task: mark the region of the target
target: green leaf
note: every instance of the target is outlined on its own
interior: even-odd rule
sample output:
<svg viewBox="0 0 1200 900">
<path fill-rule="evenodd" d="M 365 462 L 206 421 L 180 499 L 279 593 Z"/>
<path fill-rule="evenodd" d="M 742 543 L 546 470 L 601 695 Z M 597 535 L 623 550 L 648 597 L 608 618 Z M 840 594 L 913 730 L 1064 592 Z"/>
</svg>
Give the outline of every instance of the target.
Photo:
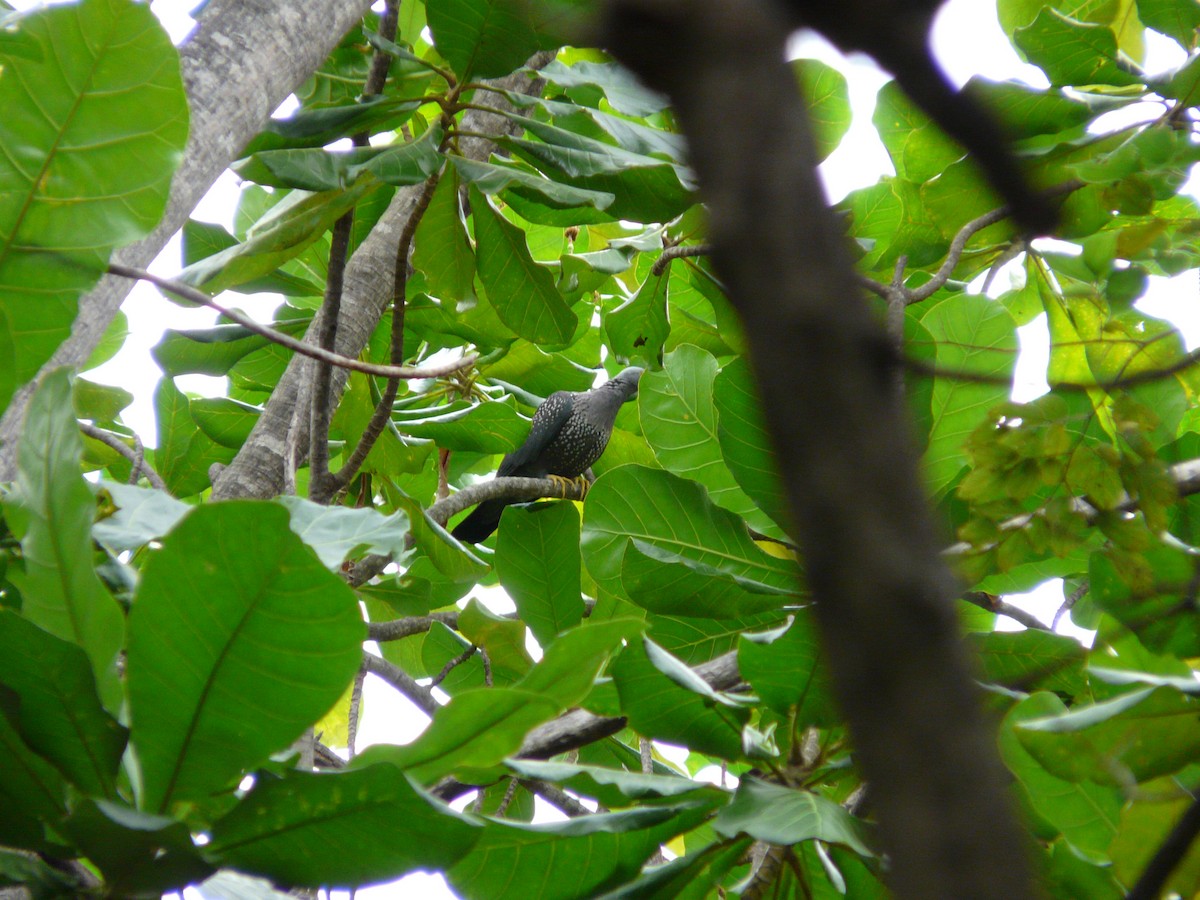
<svg viewBox="0 0 1200 900">
<path fill-rule="evenodd" d="M 790 516 L 786 494 L 776 466 L 774 452 L 751 367 L 744 357 L 739 357 L 721 369 L 713 382 L 712 396 L 717 415 L 717 433 L 723 459 L 740 487 L 770 518 L 786 532 Z"/>
<path fill-rule="evenodd" d="M 662 466 L 677 475 L 696 481 L 706 488 L 711 501 L 744 518 L 759 519 L 757 506 L 740 488 L 724 462 L 718 435 L 717 416 L 713 395 L 718 366 L 712 354 L 691 345 L 684 345 L 666 355 L 662 371 L 647 371 L 639 383 L 638 406 L 642 431 Z M 755 521 L 756 526 L 769 524 Z"/>
<path fill-rule="evenodd" d="M 483 833 L 474 820 L 460 815 L 416 789 L 400 770 L 387 763 L 322 774 L 289 771 L 282 780 L 261 775 L 253 790 L 212 828 L 212 842 L 204 849 L 213 860 L 287 884 L 307 886 L 350 887 L 394 879 L 414 869 L 446 869 L 464 856 Z"/>
<path fill-rule="evenodd" d="M 240 325 L 218 325 L 211 329 L 191 330 L 165 330 L 161 341 L 150 350 L 154 359 L 169 378 L 184 374 L 225 375 L 239 361 L 249 354 L 266 346 L 268 342 L 266 338 L 257 335 Z"/>
<path fill-rule="evenodd" d="M 97 281 L 113 248 L 136 241 L 155 227 L 165 208 L 171 177 L 182 156 L 188 128 L 188 112 L 176 50 L 148 6 L 113 0 L 87 0 L 79 3 L 40 8 L 6 20 L 7 48 L 22 44 L 30 52 L 5 55 L 0 100 L 5 119 L 0 134 L 0 250 L 0 411 L 6 408 L 15 388 L 33 377 L 67 335 L 77 312 L 77 298 Z"/>
<path fill-rule="evenodd" d="M 489 821 L 483 835 L 466 857 L 445 874 L 451 886 L 465 897 L 486 897 L 490 900 L 566 900 L 570 898 L 602 896 L 605 891 L 636 877 L 644 862 L 665 842 L 699 824 L 711 808 L 712 802 L 682 807 L 645 808 L 574 818 L 566 821 L 530 825 Z"/>
<path fill-rule="evenodd" d="M 613 195 L 615 199 L 605 210 L 611 217 L 643 222 L 666 222 L 683 213 L 694 201 L 690 180 L 684 170 L 675 164 L 633 152 L 536 120 L 513 116 L 515 120 L 540 140 L 504 138 L 499 142 L 510 148 L 517 156 L 576 187 Z"/>
<path fill-rule="evenodd" d="M 178 801 L 203 798 L 225 787 L 243 772 L 289 744 L 339 699 L 359 666 L 365 630 L 353 592 L 323 565 L 289 528 L 287 512 L 274 503 L 233 501 L 196 508 L 164 539 L 162 547 L 146 563 L 131 615 L 127 670 L 132 733 L 141 775 L 139 808 L 162 812 Z"/>
<path fill-rule="evenodd" d="M 793 611 L 794 620 L 787 628 L 756 634 L 741 634 L 738 645 L 738 669 L 763 702 L 782 714 L 787 714 L 794 704 L 796 720 L 807 726 L 830 727 L 838 721 L 832 683 L 824 660 L 816 625 L 811 611 L 807 609 Z"/>
<path fill-rule="evenodd" d="M 837 148 L 850 126 L 852 117 L 847 79 L 838 70 L 818 60 L 801 58 L 791 63 L 799 81 L 802 95 L 813 130 L 818 162 L 822 162 Z"/>
<path fill-rule="evenodd" d="M 188 219 L 183 228 L 183 260 L 185 266 L 194 264 L 217 253 L 238 246 L 239 240 L 220 225 Z M 323 280 L 318 280 L 316 271 L 310 274 L 314 277 L 306 278 L 282 268 L 230 288 L 241 293 L 253 293 L 263 291 L 277 292 L 289 297 L 319 297 L 323 295 L 324 287 Z M 231 325 L 218 325 L 211 329 L 205 329 L 194 332 L 166 332 L 162 343 L 166 343 L 173 334 L 195 334 L 203 335 L 224 330 L 230 332 L 238 329 L 248 336 L 253 334 L 241 326 Z M 254 335 L 261 345 L 267 339 Z M 152 352 L 156 352 L 156 359 L 162 367 L 162 361 L 157 359 L 157 346 Z M 247 195 L 243 194 L 241 200 L 245 201 Z M 360 220 L 356 217 L 356 226 Z"/>
<path fill-rule="evenodd" d="M 1005 308 L 980 295 L 958 294 L 929 304 L 920 321 L 936 342 L 938 371 L 945 374 L 935 379 L 931 404 L 933 421 L 924 461 L 928 486 L 935 492 L 950 484 L 967 462 L 962 444 L 992 407 L 1007 401 L 1009 392 L 1005 385 L 974 382 L 955 378 L 956 373 L 1004 379 L 1011 378 L 1017 347 L 1014 323 Z"/>
<path fill-rule="evenodd" d="M 1025 720 L 1017 724 L 1015 732 L 1024 747 L 1053 775 L 1071 781 L 1086 780 L 1116 786 L 1128 784 L 1131 779 L 1140 782 L 1174 772 L 1194 761 L 1200 751 L 1200 702 L 1169 687 L 1148 687 L 1088 706 L 1077 706 L 1060 714 Z"/>
<path fill-rule="evenodd" d="M 31 399 L 17 453 L 18 474 L 14 490 L 3 498 L 5 517 L 14 535 L 22 541 L 23 571 L 10 570 L 9 576 L 21 592 L 21 612 L 25 617 L 48 632 L 80 646 L 88 654 L 101 698 L 109 710 L 120 706 L 120 691 L 115 665 L 124 637 L 124 619 L 119 606 L 102 585 L 93 568 L 90 532 L 96 503 L 80 471 L 82 444 L 71 408 L 68 369 L 56 369 L 42 379 Z"/>
<path fill-rule="evenodd" d="M 713 825 L 717 833 L 730 838 L 743 833 L 756 839 L 787 847 L 808 839 L 843 845 L 864 856 L 872 856 L 864 823 L 854 818 L 839 804 L 810 791 L 798 790 L 748 777 L 741 781 L 731 803 L 719 812 Z"/>
<path fill-rule="evenodd" d="M 648 276 L 634 295 L 604 316 L 603 325 L 609 348 L 617 355 L 631 361 L 642 361 L 651 367 L 661 364 L 663 345 L 671 333 L 671 324 L 668 319 L 668 298 L 669 272 L 659 276 Z"/>
<path fill-rule="evenodd" d="M 727 619 L 780 610 L 786 605 L 798 601 L 797 593 L 733 574 L 635 538 L 627 545 L 622 563 L 622 584 L 625 594 L 634 604 L 654 614 L 721 619 Z"/>
<path fill-rule="evenodd" d="M 272 118 L 267 121 L 263 129 L 242 152 L 243 157 L 267 150 L 307 147 L 322 147 L 359 132 L 371 130 L 378 131 L 396 127 L 421 105 L 419 101 L 380 95 L 360 97 L 352 104 L 340 106 L 296 109 L 287 119 Z"/>
<path fill-rule="evenodd" d="M 1066 708 L 1055 695 L 1041 691 L 1018 704 L 1007 715 L 1001 727 L 999 740 L 1002 758 L 1019 782 L 1023 799 L 1035 813 L 1041 816 L 1067 840 L 1075 852 L 1095 863 L 1108 862 L 1108 848 L 1117 830 L 1119 815 L 1125 799 L 1118 790 L 1089 783 L 1074 783 L 1057 778 L 1040 765 L 1024 748 L 1015 733 L 1016 726 L 1029 719 L 1061 713 Z"/>
<path fill-rule="evenodd" d="M 397 507 L 408 514 L 408 523 L 415 546 L 424 552 L 436 571 L 454 583 L 480 579 L 487 573 L 489 566 L 439 524 L 412 498 L 402 495 L 395 500 Z"/>
<path fill-rule="evenodd" d="M 1068 637 L 1034 629 L 1018 632 L 992 632 L 984 634 L 969 634 L 966 639 L 975 646 L 984 671 L 984 678 L 1014 690 L 1029 691 L 1035 688 L 1060 692 L 1074 697 L 1084 690 L 1082 664 L 1087 652 L 1078 642 Z"/>
<path fill-rule="evenodd" d="M 227 464 L 233 460 L 234 452 L 231 448 L 221 447 L 197 428 L 191 415 L 189 398 L 177 389 L 171 379 L 163 378 L 155 390 L 154 401 L 158 432 L 157 445 L 152 462 L 172 494 L 178 497 L 187 497 L 202 491 L 210 485 L 208 470 L 214 462 Z"/>
<path fill-rule="evenodd" d="M 456 693 L 448 704 L 438 709 L 429 727 L 412 743 L 402 746 L 374 746 L 356 758 L 364 764 L 380 760 L 398 765 L 417 781 L 427 785 L 461 768 L 484 768 L 493 766 L 518 750 L 528 731 L 559 714 L 558 704 L 546 696 L 517 688 L 493 687 L 468 689 Z"/>
<path fill-rule="evenodd" d="M 531 423 L 518 412 L 511 397 L 496 401 L 488 401 L 474 404 L 460 399 L 446 406 L 395 411 L 392 419 L 403 434 L 415 437 L 432 439 L 442 448 L 489 454 L 508 453 L 520 446 L 528 436 Z"/>
<path fill-rule="evenodd" d="M 611 221 L 613 217 L 603 212 L 615 199 L 614 194 L 576 187 L 547 178 L 538 173 L 502 161 L 485 162 L 454 156 L 450 158 L 463 179 L 479 189 L 483 194 L 492 195 L 503 192 L 505 200 L 526 220 L 537 224 L 567 226 Z"/>
<path fill-rule="evenodd" d="M 1194 49 L 1196 41 L 1196 29 L 1200 27 L 1200 9 L 1195 4 L 1173 0 L 1137 0 L 1137 13 L 1142 22 L 1148 27 L 1167 35 L 1175 40 L 1187 50 Z"/>
<path fill-rule="evenodd" d="M 119 414 L 133 402 L 134 398 L 130 392 L 118 387 L 99 384 L 77 376 L 72 383 L 72 408 L 78 418 L 89 419 L 98 424 L 112 423 L 118 418 Z"/>
<path fill-rule="evenodd" d="M 669 103 L 668 97 L 646 88 L 626 67 L 616 63 L 579 60 L 568 66 L 557 59 L 539 70 L 539 74 L 550 82 L 566 89 L 566 93 L 580 106 L 587 107 L 598 105 L 589 101 L 597 93 L 579 89 L 590 87 L 598 89 L 614 110 L 626 116 L 643 118 L 665 110 Z"/>
<path fill-rule="evenodd" d="M 18 699 L 10 690 L 0 688 L 0 748 L 5 758 L 4 777 L 0 779 L 0 800 L 3 804 L 4 815 L 0 817 L 0 840 L 4 845 L 39 850 L 50 850 L 55 842 L 44 826 L 53 827 L 66 813 L 66 799 L 67 787 L 61 775 L 50 763 L 32 751 L 22 738 L 15 723 Z"/>
<path fill-rule="evenodd" d="M 536 692 L 555 700 L 561 712 L 580 704 L 592 690 L 597 675 L 612 653 L 619 649 L 622 641 L 634 639 L 644 629 L 644 623 L 637 619 L 620 618 L 599 622 L 588 622 L 564 633 L 546 652 L 543 658 L 517 685 L 521 689 Z"/>
<path fill-rule="evenodd" d="M 717 756 L 727 760 L 740 760 L 743 754 L 741 732 L 749 717 L 749 710 L 713 690 L 688 668 L 648 640 L 628 646 L 613 665 L 612 673 L 629 726 L 642 735 L 685 746 L 694 751 Z"/>
<path fill-rule="evenodd" d="M 281 496 L 276 501 L 288 510 L 291 529 L 311 548 L 326 567 L 337 572 L 348 557 L 373 553 L 393 556 L 398 560 L 403 558 L 405 551 L 405 539 L 409 529 L 408 517 L 400 511 L 387 517 L 370 507 L 360 508 L 320 505 L 296 496 Z"/>
<path fill-rule="evenodd" d="M 962 158 L 965 152 L 962 147 L 946 135 L 903 91 L 897 81 L 890 81 L 880 90 L 872 119 L 899 177 L 917 184 L 922 184 L 942 174 L 950 164 Z"/>
<path fill-rule="evenodd" d="M 198 397 L 190 401 L 189 409 L 193 419 L 203 433 L 217 445 L 235 450 L 240 449 L 248 438 L 261 413 L 260 408 L 226 397 Z"/>
<path fill-rule="evenodd" d="M 173 528 L 192 507 L 159 490 L 109 481 L 101 481 L 98 486 L 111 497 L 112 501 L 118 508 L 114 513 L 97 521 L 92 527 L 92 537 L 110 550 L 116 552 L 136 549 L 165 534 Z"/>
<path fill-rule="evenodd" d="M 116 896 L 159 896 L 202 880 L 212 873 L 212 868 L 200 856 L 186 824 L 176 819 L 146 814 L 117 803 L 89 798 L 75 804 L 63 828 L 88 859 L 98 867 L 104 876 L 105 888 Z"/>
<path fill-rule="evenodd" d="M 797 590 L 797 569 L 794 562 L 777 559 L 757 548 L 740 519 L 711 503 L 701 486 L 661 470 L 632 465 L 619 467 L 599 477 L 589 491 L 584 505 L 583 554 L 588 570 L 602 588 L 620 594 L 625 546 L 635 538 L 719 571 L 788 592 Z"/>
<path fill-rule="evenodd" d="M 681 777 L 641 773 L 601 767 L 558 762 L 548 762 L 526 759 L 510 759 L 505 764 L 523 777 L 563 784 L 574 793 L 594 798 L 606 807 L 615 808 L 631 805 L 630 801 L 684 796 L 718 790 L 711 785 Z"/>
<path fill-rule="evenodd" d="M 429 293 L 440 298 L 455 303 L 475 300 L 474 285 L 475 259 L 460 212 L 459 190 L 460 184 L 457 170 L 452 167 L 445 172 L 435 188 L 426 211 L 421 217 L 414 235 L 412 261 L 414 268 L 424 273 Z"/>
<path fill-rule="evenodd" d="M 1138 84 L 1138 78 L 1120 65 L 1117 58 L 1117 39 L 1112 29 L 1104 25 L 1090 24 L 1073 19 L 1051 7 L 1045 7 L 1027 27 L 1015 29 L 1014 42 L 1030 61 L 1042 68 L 1054 86 L 1079 85 L 1104 85 L 1125 86 Z"/>
<path fill-rule="evenodd" d="M 458 630 L 467 640 L 487 653 L 493 671 L 506 672 L 515 679 L 525 675 L 534 665 L 525 646 L 525 625 L 518 620 L 501 616 L 491 612 L 473 597 L 458 616 Z"/>
<path fill-rule="evenodd" d="M 470 196 L 477 242 L 476 257 L 479 276 L 499 318 L 519 336 L 539 344 L 566 344 L 575 332 L 578 321 L 559 294 L 549 270 L 534 261 L 529 252 L 524 233 L 498 213 L 486 197 L 472 185 Z"/>
<path fill-rule="evenodd" d="M 29 747 L 53 764 L 69 780 L 87 794 L 115 797 L 117 773 L 128 733 L 101 707 L 88 658 L 80 647 L 51 635 L 9 610 L 0 610 L 0 684 L 14 692 L 19 702 L 12 719 Z"/>
<path fill-rule="evenodd" d="M 351 186 L 365 173 L 375 176 L 380 182 L 394 186 L 404 186 L 422 183 L 440 168 L 443 161 L 438 149 L 442 129 L 434 127 L 414 140 L 389 146 L 371 147 L 340 151 L 317 148 L 268 150 L 256 153 L 230 166 L 240 177 L 267 186 L 319 192 L 341 190 Z"/>
<path fill-rule="evenodd" d="M 461 80 L 494 78 L 508 74 L 525 62 L 541 45 L 531 16 L 532 10 L 503 0 L 432 0 L 425 9 L 436 49 L 450 64 Z"/>
<path fill-rule="evenodd" d="M 281 265 L 297 256 L 316 241 L 345 213 L 384 183 L 370 174 L 365 174 L 347 188 L 310 193 L 294 190 L 273 206 L 248 233 L 245 241 L 188 265 L 179 275 L 177 280 L 204 290 L 211 295 L 271 273 Z"/>
<path fill-rule="evenodd" d="M 582 622 L 584 606 L 581 594 L 580 516 L 573 502 L 556 503 L 540 503 L 526 507 L 511 506 L 504 511 L 504 527 L 500 529 L 496 547 L 495 565 L 501 584 L 512 599 L 522 622 L 526 623 L 542 648 L 550 648 L 557 636 Z"/>
</svg>

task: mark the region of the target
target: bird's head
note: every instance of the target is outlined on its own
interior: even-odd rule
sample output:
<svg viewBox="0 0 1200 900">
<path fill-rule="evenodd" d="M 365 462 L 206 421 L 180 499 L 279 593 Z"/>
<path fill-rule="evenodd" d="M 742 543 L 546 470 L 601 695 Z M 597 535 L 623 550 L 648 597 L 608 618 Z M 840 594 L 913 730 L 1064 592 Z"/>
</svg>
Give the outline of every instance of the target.
<svg viewBox="0 0 1200 900">
<path fill-rule="evenodd" d="M 632 366 L 623 370 L 607 384 L 622 393 L 626 401 L 637 397 L 639 380 L 644 371 L 641 367 Z"/>
</svg>

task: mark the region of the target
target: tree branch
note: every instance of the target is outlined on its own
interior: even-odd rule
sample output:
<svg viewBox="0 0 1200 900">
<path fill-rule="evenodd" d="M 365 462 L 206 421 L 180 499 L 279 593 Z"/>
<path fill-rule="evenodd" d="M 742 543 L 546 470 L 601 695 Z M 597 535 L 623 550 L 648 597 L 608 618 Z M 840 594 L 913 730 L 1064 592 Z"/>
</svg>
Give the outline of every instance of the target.
<svg viewBox="0 0 1200 900">
<path fill-rule="evenodd" d="M 363 667 L 366 671 L 376 675 L 403 695 L 428 716 L 433 716 L 440 706 L 429 690 L 420 684 L 399 667 L 387 660 L 369 653 L 363 653 Z"/>
<path fill-rule="evenodd" d="M 94 425 L 82 421 L 78 423 L 81 432 L 115 450 L 130 461 L 135 475 L 140 469 L 152 486 L 169 494 L 169 489 L 159 474 L 145 461 L 144 456 L 128 446 L 115 435 Z"/>
<path fill-rule="evenodd" d="M 308 358 L 325 361 L 339 368 L 377 376 L 411 379 L 438 378 L 473 365 L 478 358 L 477 354 L 469 354 L 451 362 L 422 367 L 386 366 L 364 362 L 328 351 L 266 326 L 235 310 L 227 309 L 202 292 L 186 284 L 157 276 L 145 270 L 114 264 L 107 268 L 111 274 L 147 281 L 188 301 L 212 308 L 223 317 L 244 327 L 248 330 Z"/>
<path fill-rule="evenodd" d="M 1033 882 L 990 724 L 973 687 L 974 668 L 962 641 L 953 604 L 957 592 L 942 559 L 903 412 L 894 391 L 894 350 L 864 301 L 840 224 L 827 207 L 818 178 L 810 127 L 783 46 L 789 30 L 776 5 L 752 0 L 609 0 L 602 15 L 603 43 L 654 88 L 672 97 L 709 210 L 713 265 L 743 320 L 767 420 L 785 482 L 831 675 L 854 740 L 856 764 L 872 787 L 882 844 L 891 859 L 888 883 L 897 898 L 1029 896 Z"/>
</svg>

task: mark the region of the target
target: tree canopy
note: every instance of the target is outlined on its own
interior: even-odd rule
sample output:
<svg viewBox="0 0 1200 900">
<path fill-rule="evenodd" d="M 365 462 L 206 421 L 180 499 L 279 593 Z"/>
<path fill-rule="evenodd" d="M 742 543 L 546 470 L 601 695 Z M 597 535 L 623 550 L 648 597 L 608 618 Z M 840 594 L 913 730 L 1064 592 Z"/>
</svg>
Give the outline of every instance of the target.
<svg viewBox="0 0 1200 900">
<path fill-rule="evenodd" d="M 214 148 L 224 102 L 232 118 L 252 90 L 195 47 L 237 30 L 239 5 L 214 2 L 180 53 L 143 3 L 81 0 L 0 16 L 0 404 L 21 434 L 0 450 L 12 478 L 0 500 L 0 882 L 38 896 L 153 897 L 191 885 L 269 898 L 277 889 L 360 886 L 436 870 L 461 897 L 886 897 L 904 851 L 883 829 L 890 775 L 861 766 L 873 725 L 852 711 L 884 705 L 909 664 L 920 665 L 924 621 L 876 636 L 877 695 L 840 680 L 811 540 L 814 523 L 839 519 L 836 495 L 797 526 L 797 473 L 781 463 L 780 402 L 759 334 L 771 325 L 734 304 L 732 255 L 765 286 L 787 262 L 761 248 L 712 241 L 729 227 L 703 157 L 695 100 L 652 91 L 605 50 L 593 3 L 522 4 L 508 0 L 389 0 L 342 34 L 293 17 L 323 61 L 297 76 L 294 113 L 253 123 L 254 137 L 222 158 L 242 180 L 234 232 L 190 218 L 182 227 L 185 270 L 175 282 L 152 277 L 122 252 L 169 220 L 189 166 Z M 974 79 L 965 88 L 1005 130 L 1029 183 L 1059 205 L 1054 241 L 1022 235 L 972 159 L 892 82 L 880 91 L 873 122 L 896 171 L 837 203 L 835 240 L 853 255 L 859 297 L 835 298 L 879 332 L 887 395 L 903 405 L 921 482 L 956 578 L 955 641 L 970 653 L 974 679 L 958 685 L 985 714 L 987 754 L 999 754 L 1039 891 L 1060 898 L 1200 893 L 1198 712 L 1200 373 L 1176 327 L 1137 308 L 1151 278 L 1200 270 L 1200 204 L 1182 188 L 1200 152 L 1193 134 L 1200 89 L 1200 9 L 1192 0 L 998 1 L 1000 26 L 1051 86 Z M 526 438 L 533 409 L 555 390 L 584 391 L 628 365 L 645 366 L 636 403 L 625 404 L 590 487 L 487 477 Z M 154 349 L 156 435 L 136 435 L 120 418 L 133 397 L 86 374 L 121 351 L 128 322 L 91 304 L 100 291 L 133 278 L 153 279 L 172 301 L 221 310 L 214 328 L 168 332 Z M 809 118 L 817 162 L 838 148 L 851 119 L 845 76 L 829 64 L 802 58 L 788 64 L 786 88 Z M 364 676 L 376 675 L 430 719 L 415 741 L 353 751 Z M 1048 393 L 1026 404 L 1010 400 L 1019 328 L 1042 316 L 1049 330 Z M 1096 633 L 1090 646 L 1047 627 L 1003 599 L 1062 578 L 1062 617 Z M 470 504 L 497 495 L 516 500 L 486 544 L 464 546 L 446 530 Z M 1147 29 L 1180 45 L 1188 61 L 1172 73 L 1144 70 Z M 874 519 L 853 509 L 862 555 L 830 550 L 844 568 L 875 564 Z M 239 293 L 283 295 L 270 324 L 237 312 Z M 225 396 L 189 395 L 174 380 L 193 373 L 226 378 Z M 807 386 L 831 398 L 845 373 L 834 359 Z M 872 481 L 869 492 L 908 506 L 906 489 Z M 66 353 L 83 320 L 104 337 Z M 1135 107 L 1146 114 L 1114 130 L 1104 116 Z M 748 141 L 775 121 L 729 122 Z M 654 741 L 688 749 L 683 767 L 661 755 Z M 563 814 L 533 823 L 535 797 Z M 796 352 L 781 329 L 772 358 Z"/>
</svg>

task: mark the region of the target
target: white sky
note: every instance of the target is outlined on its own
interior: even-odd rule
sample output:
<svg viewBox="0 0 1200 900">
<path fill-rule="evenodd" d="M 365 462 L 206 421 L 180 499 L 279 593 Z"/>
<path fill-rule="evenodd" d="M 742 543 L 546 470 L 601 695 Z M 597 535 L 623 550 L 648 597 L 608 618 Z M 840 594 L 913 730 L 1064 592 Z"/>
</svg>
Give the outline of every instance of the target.
<svg viewBox="0 0 1200 900">
<path fill-rule="evenodd" d="M 123 419 L 153 446 L 155 430 L 150 392 L 160 375 L 148 352 L 167 328 L 203 328 L 216 322 L 210 310 L 184 309 L 167 301 L 147 285 L 137 285 L 124 306 L 132 331 L 124 349 L 113 361 L 88 373 L 90 379 L 124 387 L 135 395 L 134 405 L 123 413 Z M 858 56 L 848 59 L 817 37 L 801 36 L 795 42 L 796 55 L 815 56 L 837 67 L 849 79 L 854 121 L 839 148 L 820 168 L 829 195 L 835 201 L 854 189 L 873 184 L 892 167 L 871 123 L 875 95 L 886 79 L 870 61 Z M 934 31 L 934 51 L 950 76 L 960 84 L 976 73 L 995 79 L 1020 78 L 1038 86 L 1046 83 L 1039 69 L 1021 63 L 999 29 L 992 0 L 951 0 L 943 7 Z M 360 733 L 360 747 L 377 741 L 406 742 L 422 730 L 423 716 L 372 677 L 367 680 L 366 712 Z M 1148 295 L 1137 304 L 1144 311 L 1173 321 L 1183 333 L 1189 349 L 1200 344 L 1200 316 L 1197 309 L 1196 273 L 1189 272 L 1177 279 L 1152 278 Z M 1029 399 L 1045 390 L 1047 339 L 1042 319 L 1020 330 L 1022 352 L 1018 363 L 1015 399 Z M 453 898 L 440 877 L 417 874 L 391 885 L 360 890 L 356 895 L 364 900 L 384 898 Z M 238 181 L 227 171 L 194 212 L 195 218 L 231 227 Z M 151 6 L 177 42 L 191 29 L 188 10 L 196 4 L 190 0 L 156 0 Z M 1009 598 L 1048 622 L 1062 599 L 1061 586 L 1054 581 L 1030 595 Z M 1183 63 L 1183 52 L 1169 40 L 1161 39 L 1149 43 L 1148 71 L 1162 71 Z M 268 294 L 253 298 L 230 294 L 224 300 L 266 320 L 280 298 Z M 150 268 L 168 277 L 180 271 L 178 238 L 173 240 Z M 224 380 L 192 376 L 178 380 L 182 389 L 207 394 L 224 393 Z M 1086 640 L 1091 636 L 1069 626 L 1065 630 Z M 18 9 L 33 6 L 32 0 L 14 0 Z M 1147 120 L 1157 114 L 1155 110 L 1141 115 Z M 548 818 L 558 813 L 542 809 Z M 1194 179 L 1188 191 L 1196 192 Z"/>
</svg>

